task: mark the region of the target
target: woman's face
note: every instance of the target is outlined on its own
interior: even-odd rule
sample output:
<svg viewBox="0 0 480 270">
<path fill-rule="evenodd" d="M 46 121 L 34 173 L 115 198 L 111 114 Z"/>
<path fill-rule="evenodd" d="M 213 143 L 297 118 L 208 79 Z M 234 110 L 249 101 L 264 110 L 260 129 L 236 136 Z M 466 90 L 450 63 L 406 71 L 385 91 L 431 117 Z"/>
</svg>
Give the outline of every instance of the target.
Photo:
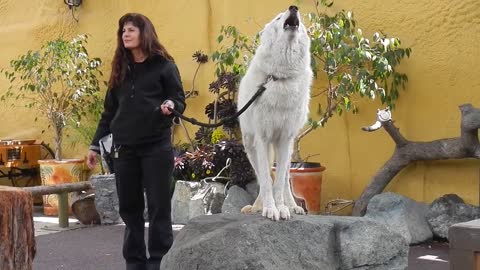
<svg viewBox="0 0 480 270">
<path fill-rule="evenodd" d="M 130 50 L 139 48 L 140 46 L 140 29 L 137 27 L 131 22 L 126 22 L 123 27 L 123 32 L 122 37 L 123 43 L 125 48 Z"/>
</svg>

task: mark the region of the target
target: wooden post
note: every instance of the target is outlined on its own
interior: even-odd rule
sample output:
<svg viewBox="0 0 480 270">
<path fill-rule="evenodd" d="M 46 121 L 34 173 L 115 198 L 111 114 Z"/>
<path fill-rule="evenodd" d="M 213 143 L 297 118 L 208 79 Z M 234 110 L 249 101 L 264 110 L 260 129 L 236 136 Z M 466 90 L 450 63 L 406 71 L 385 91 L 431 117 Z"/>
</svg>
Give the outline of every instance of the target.
<svg viewBox="0 0 480 270">
<path fill-rule="evenodd" d="M 35 245 L 33 215 L 33 200 L 31 194 L 19 188 L 4 186 L 0 186 L 0 269 L 5 270 L 32 270 L 32 262 L 35 255 Z"/>
<path fill-rule="evenodd" d="M 59 227 L 61 228 L 65 228 L 69 226 L 68 215 L 68 207 L 69 209 L 68 202 L 68 192 L 63 192 L 58 194 L 58 209 Z"/>
</svg>

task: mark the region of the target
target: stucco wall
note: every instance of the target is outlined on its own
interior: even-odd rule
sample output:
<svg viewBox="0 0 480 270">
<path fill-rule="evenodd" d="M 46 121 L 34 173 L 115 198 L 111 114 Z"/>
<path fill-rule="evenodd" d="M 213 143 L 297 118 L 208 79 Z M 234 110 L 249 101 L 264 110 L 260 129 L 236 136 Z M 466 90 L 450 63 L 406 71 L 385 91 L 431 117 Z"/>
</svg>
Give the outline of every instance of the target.
<svg viewBox="0 0 480 270">
<path fill-rule="evenodd" d="M 413 47 L 412 57 L 403 63 L 401 69 L 409 75 L 407 90 L 402 93 L 393 117 L 404 136 L 412 140 L 426 141 L 458 136 L 460 114 L 457 106 L 466 102 L 480 107 L 480 78 L 478 64 L 480 59 L 480 2 L 473 0 L 456 1 L 372 0 L 358 1 L 346 0 L 336 2 L 333 10 L 352 10 L 365 34 L 381 30 L 390 35 L 401 37 L 404 46 Z M 12 58 L 29 50 L 39 48 L 40 44 L 61 35 L 69 37 L 78 33 L 91 33 L 88 49 L 91 55 L 100 57 L 105 61 L 104 71 L 107 76 L 115 44 L 115 35 L 118 18 L 126 12 L 140 12 L 151 18 L 155 25 L 161 41 L 175 58 L 183 79 L 185 89 L 191 89 L 191 82 L 196 66 L 191 57 L 193 52 L 200 49 L 210 54 L 216 47 L 216 37 L 221 25 L 236 25 L 242 32 L 253 36 L 267 21 L 296 1 L 262 0 L 184 0 L 170 1 L 84 0 L 84 4 L 76 12 L 80 22 L 73 21 L 70 12 L 61 0 L 52 1 L 0 0 L 0 64 L 0 68 L 6 68 Z M 359 127 L 371 124 L 381 103 L 359 101 L 361 111 L 359 115 L 347 115 L 332 118 L 325 127 L 307 136 L 303 142 L 304 154 L 320 154 L 310 159 L 320 162 L 327 167 L 324 178 L 323 202 L 337 198 L 356 199 L 370 179 L 390 156 L 393 150 L 394 144 L 385 132 L 365 133 Z M 456 193 L 471 203 L 479 204 L 479 162 L 475 160 L 462 161 L 419 162 L 406 168 L 387 188 L 417 200 L 429 202 L 444 193 Z M 35 113 L 22 108 L 13 109 L 2 104 L 0 108 L 0 139 L 40 138 L 50 142 L 50 133 L 41 134 L 42 122 L 34 123 Z M 212 80 L 213 65 L 209 64 L 200 70 L 196 84 L 201 96 L 190 100 L 186 114 L 205 120 L 204 107 L 210 100 L 208 85 Z M 64 150 L 69 157 L 81 157 L 86 153 L 86 147 L 81 145 L 74 149 L 68 148 Z M 312 10 L 312 1 L 304 0 L 300 6 L 301 11 Z M 0 77 L 0 92 L 6 88 L 6 80 Z M 312 101 L 312 112 L 317 104 Z"/>
</svg>

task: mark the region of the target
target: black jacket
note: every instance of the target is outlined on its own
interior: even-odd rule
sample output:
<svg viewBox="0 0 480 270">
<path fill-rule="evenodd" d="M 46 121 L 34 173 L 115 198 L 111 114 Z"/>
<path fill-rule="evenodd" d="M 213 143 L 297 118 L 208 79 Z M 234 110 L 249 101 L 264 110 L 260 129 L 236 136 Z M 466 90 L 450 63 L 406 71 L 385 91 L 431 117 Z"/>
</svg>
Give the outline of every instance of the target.
<svg viewBox="0 0 480 270">
<path fill-rule="evenodd" d="M 115 144 L 124 145 L 134 145 L 158 141 L 170 136 L 170 129 L 173 115 L 167 116 L 163 115 L 160 109 L 160 105 L 166 100 L 171 100 L 174 104 L 175 110 L 183 113 L 186 106 L 184 93 L 179 72 L 175 64 L 171 61 L 167 60 L 158 55 L 147 58 L 144 62 L 129 64 L 127 73 L 124 80 L 119 87 L 107 90 L 104 105 L 104 109 L 90 148 L 97 151 L 99 150 L 99 139 L 112 132 Z"/>
</svg>

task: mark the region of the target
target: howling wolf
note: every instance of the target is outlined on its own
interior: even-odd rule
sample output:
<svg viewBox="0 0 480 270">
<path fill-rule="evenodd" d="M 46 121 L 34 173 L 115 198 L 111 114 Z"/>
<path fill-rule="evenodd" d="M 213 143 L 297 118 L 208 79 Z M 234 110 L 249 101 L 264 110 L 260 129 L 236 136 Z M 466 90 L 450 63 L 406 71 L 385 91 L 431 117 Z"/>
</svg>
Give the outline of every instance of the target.
<svg viewBox="0 0 480 270">
<path fill-rule="evenodd" d="M 242 108 L 255 93 L 260 85 L 264 84 L 266 90 L 239 118 L 243 142 L 248 157 L 255 171 L 260 187 L 260 192 L 253 206 L 247 205 L 242 209 L 242 213 L 262 211 L 262 215 L 272 220 L 289 219 L 291 211 L 298 214 L 304 214 L 304 210 L 296 204 L 290 188 L 289 177 L 290 161 L 293 149 L 293 142 L 295 137 L 306 122 L 309 109 L 310 89 L 313 73 L 310 66 L 310 40 L 305 27 L 301 21 L 301 17 L 296 6 L 290 6 L 286 11 L 276 16 L 260 33 L 260 44 L 240 84 L 238 98 L 238 108 Z M 272 179 L 270 175 L 270 158 L 269 153 L 272 146 L 275 153 L 276 163 L 276 180 Z"/>
</svg>

